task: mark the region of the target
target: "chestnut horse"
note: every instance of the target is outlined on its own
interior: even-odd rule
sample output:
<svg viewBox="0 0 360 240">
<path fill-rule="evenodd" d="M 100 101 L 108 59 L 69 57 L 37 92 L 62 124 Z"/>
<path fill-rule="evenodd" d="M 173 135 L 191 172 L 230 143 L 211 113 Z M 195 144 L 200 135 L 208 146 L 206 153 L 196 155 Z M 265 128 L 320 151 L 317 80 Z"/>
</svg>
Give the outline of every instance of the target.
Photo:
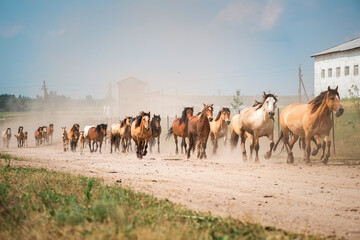
<svg viewBox="0 0 360 240">
<path fill-rule="evenodd" d="M 193 107 L 185 107 L 182 113 L 182 114 L 181 118 L 176 118 L 173 122 L 172 127 L 170 128 L 166 137 L 166 139 L 169 139 L 172 134 L 173 134 L 175 140 L 176 148 L 175 153 L 178 154 L 178 142 L 177 137 L 181 137 L 182 138 L 181 147 L 181 154 L 183 154 L 183 148 L 185 148 L 185 152 L 187 152 L 186 136 L 187 138 L 188 136 L 188 123 L 189 119 L 193 116 Z"/>
<path fill-rule="evenodd" d="M 3 143 L 3 147 L 9 148 L 9 145 L 11 137 L 11 128 L 7 128 L 7 130 L 2 133 Z"/>
<path fill-rule="evenodd" d="M 122 152 L 125 153 L 126 151 L 129 152 L 129 148 L 131 147 L 131 125 L 133 121 L 133 119 L 132 117 L 126 116 L 124 120 L 120 122 L 120 135 L 122 146 Z"/>
<path fill-rule="evenodd" d="M 40 146 L 42 144 L 43 134 L 43 127 L 39 127 L 34 133 L 35 141 L 36 146 Z"/>
<path fill-rule="evenodd" d="M 153 117 L 150 124 L 151 125 L 152 133 L 152 134 L 149 141 L 150 153 L 152 152 L 152 148 L 155 144 L 155 138 L 157 138 L 157 143 L 158 149 L 157 147 L 157 152 L 160 153 L 160 142 L 161 128 L 161 124 L 160 126 L 161 119 L 160 115 L 153 115 Z"/>
<path fill-rule="evenodd" d="M 187 156 L 188 160 L 190 157 L 190 153 L 195 147 L 195 142 L 197 145 L 197 158 L 207 158 L 206 153 L 206 146 L 210 131 L 210 127 L 209 118 L 212 118 L 213 114 L 213 104 L 208 105 L 204 104 L 203 103 L 204 106 L 200 116 L 194 116 L 189 119 L 188 127 L 189 147 L 187 152 Z"/>
<path fill-rule="evenodd" d="M 100 145 L 99 153 L 101 153 L 102 144 L 107 132 L 107 124 L 100 124 L 95 127 L 91 127 L 88 131 L 87 138 L 89 145 L 90 152 L 96 152 L 98 148 L 98 145 Z M 94 149 L 94 145 L 96 144 L 96 149 Z M 92 142 L 92 148 L 91 145 L 91 140 Z"/>
<path fill-rule="evenodd" d="M 277 94 L 267 94 L 263 91 L 263 99 L 261 103 L 256 102 L 253 106 L 244 109 L 237 115 L 235 115 L 231 121 L 231 133 L 233 145 L 234 147 L 237 138 L 236 135 L 240 136 L 241 140 L 241 143 L 243 159 L 246 160 L 247 158 L 246 154 L 245 145 L 246 138 L 250 138 L 251 134 L 250 148 L 251 152 L 254 147 L 256 154 L 255 158 L 255 162 L 259 161 L 258 153 L 259 149 L 259 138 L 265 136 L 269 137 L 270 143 L 270 149 L 265 155 L 265 159 L 270 159 L 271 157 L 272 151 L 274 144 L 273 138 L 274 120 L 277 98 Z"/>
<path fill-rule="evenodd" d="M 331 114 L 334 111 L 337 118 L 343 114 L 344 110 L 339 100 L 340 98 L 338 91 L 338 87 L 331 89 L 329 85 L 328 90 L 323 92 L 307 104 L 291 104 L 284 108 L 280 116 L 280 122 L 284 144 L 288 154 L 287 161 L 289 163 L 293 163 L 294 159 L 292 151 L 292 147 L 299 137 L 303 138 L 305 141 L 305 146 L 306 164 L 310 166 L 310 150 L 311 152 L 310 143 L 313 136 L 316 140 L 319 149 L 320 142 L 319 141 L 319 136 L 324 141 L 322 146 L 323 152 L 321 159 L 324 164 L 327 164 L 330 153 L 331 142 L 328 137 L 332 127 Z M 289 133 L 292 132 L 293 136 L 289 144 Z M 328 149 L 326 156 L 325 153 L 326 145 Z"/>
<path fill-rule="evenodd" d="M 150 125 L 150 113 L 140 112 L 138 116 L 136 116 L 135 120 L 132 124 L 131 129 L 131 135 L 136 145 L 137 149 L 136 154 L 137 154 L 137 158 L 140 159 L 144 156 L 145 156 L 147 152 L 148 143 L 150 136 L 151 138 L 152 131 Z"/>
<path fill-rule="evenodd" d="M 218 147 L 218 139 L 224 137 L 224 145 L 226 145 L 228 130 L 228 126 L 230 123 L 230 109 L 225 107 L 222 107 L 214 120 L 210 122 L 210 137 L 213 147 L 213 153 L 215 154 Z"/>
<path fill-rule="evenodd" d="M 70 147 L 71 151 L 75 152 L 76 150 L 78 140 L 80 135 L 80 130 L 79 132 L 80 126 L 79 124 L 74 124 L 68 132 L 68 137 L 70 145 Z"/>
</svg>

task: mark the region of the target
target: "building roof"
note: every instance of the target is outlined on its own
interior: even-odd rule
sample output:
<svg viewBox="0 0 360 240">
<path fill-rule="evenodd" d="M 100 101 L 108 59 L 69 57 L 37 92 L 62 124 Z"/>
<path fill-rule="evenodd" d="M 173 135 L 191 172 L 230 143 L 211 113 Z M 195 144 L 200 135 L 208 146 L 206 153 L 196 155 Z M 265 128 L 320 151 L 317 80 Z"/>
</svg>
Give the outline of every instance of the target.
<svg viewBox="0 0 360 240">
<path fill-rule="evenodd" d="M 336 46 L 328 49 L 316 54 L 315 54 L 310 57 L 314 57 L 327 54 L 338 52 L 341 52 L 351 50 L 356 48 L 360 48 L 360 37 L 355 39 L 354 39 Z"/>
<path fill-rule="evenodd" d="M 146 82 L 143 81 L 133 77 L 129 77 L 127 78 L 117 82 L 118 85 L 121 84 L 137 83 L 144 85 L 146 85 Z"/>
</svg>

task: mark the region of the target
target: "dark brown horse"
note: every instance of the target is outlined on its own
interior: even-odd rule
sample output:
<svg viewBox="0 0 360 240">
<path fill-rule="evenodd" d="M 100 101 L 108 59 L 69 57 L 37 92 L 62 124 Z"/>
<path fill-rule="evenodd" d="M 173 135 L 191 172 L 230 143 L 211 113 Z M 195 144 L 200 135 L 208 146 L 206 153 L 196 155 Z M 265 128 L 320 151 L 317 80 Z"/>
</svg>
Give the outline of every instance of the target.
<svg viewBox="0 0 360 240">
<path fill-rule="evenodd" d="M 88 131 L 88 135 L 87 135 L 89 146 L 90 152 L 96 152 L 98 148 L 98 145 L 100 145 L 99 153 L 101 153 L 101 151 L 103 140 L 106 135 L 107 131 L 107 124 L 100 124 L 95 127 L 90 128 Z M 96 149 L 94 149 L 94 145 L 96 144 Z M 92 142 L 92 148 L 91 145 L 91 140 Z"/>
<path fill-rule="evenodd" d="M 191 150 L 195 148 L 195 143 L 197 143 L 197 157 L 201 159 L 203 158 L 207 158 L 206 153 L 206 146 L 210 131 L 210 127 L 209 118 L 212 118 L 213 114 L 213 104 L 208 105 L 204 104 L 203 103 L 204 107 L 200 115 L 201 116 L 194 116 L 189 119 L 188 128 L 189 146 L 187 154 L 187 158 L 189 159 Z"/>
<path fill-rule="evenodd" d="M 161 128 L 161 124 L 160 126 L 161 119 L 160 115 L 153 115 L 153 117 L 150 124 L 152 130 L 152 134 L 150 138 L 149 143 L 150 153 L 152 153 L 152 148 L 155 144 L 155 140 L 157 137 L 157 143 L 158 147 L 157 152 L 160 153 L 160 142 Z"/>
<path fill-rule="evenodd" d="M 178 154 L 178 142 L 177 137 L 181 137 L 182 138 L 181 147 L 181 153 L 183 153 L 183 148 L 185 148 L 185 152 L 187 152 L 187 147 L 185 139 L 188 137 L 188 123 L 189 119 L 193 116 L 193 107 L 185 107 L 182 113 L 182 114 L 181 118 L 176 118 L 173 122 L 172 127 L 170 128 L 166 137 L 166 139 L 169 139 L 171 135 L 175 135 L 174 136 L 176 147 L 175 153 Z"/>
<path fill-rule="evenodd" d="M 80 135 L 80 130 L 79 132 L 80 126 L 79 124 L 74 124 L 68 132 L 68 137 L 70 144 L 71 151 L 75 152 L 76 150 L 78 140 Z"/>
</svg>

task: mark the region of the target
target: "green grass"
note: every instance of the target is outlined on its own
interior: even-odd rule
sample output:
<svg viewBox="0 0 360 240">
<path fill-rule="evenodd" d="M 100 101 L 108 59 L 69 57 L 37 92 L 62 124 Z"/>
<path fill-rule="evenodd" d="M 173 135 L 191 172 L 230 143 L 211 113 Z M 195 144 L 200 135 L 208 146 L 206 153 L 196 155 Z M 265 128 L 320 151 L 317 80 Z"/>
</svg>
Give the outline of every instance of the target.
<svg viewBox="0 0 360 240">
<path fill-rule="evenodd" d="M 127 188 L 115 185 L 111 186 L 104 185 L 101 179 L 91 178 L 39 169 L 18 167 L 12 167 L 9 162 L 6 164 L 0 163 L 0 239 L 32 239 L 36 238 L 53 239 L 85 238 L 96 239 L 117 239 L 121 238 L 130 239 L 297 239 L 318 239 L 314 237 L 295 234 L 269 227 L 244 222 L 231 218 L 222 218 L 213 216 L 209 213 L 202 213 L 189 210 L 184 207 L 165 200 L 160 200 L 147 194 L 137 193 Z"/>
</svg>

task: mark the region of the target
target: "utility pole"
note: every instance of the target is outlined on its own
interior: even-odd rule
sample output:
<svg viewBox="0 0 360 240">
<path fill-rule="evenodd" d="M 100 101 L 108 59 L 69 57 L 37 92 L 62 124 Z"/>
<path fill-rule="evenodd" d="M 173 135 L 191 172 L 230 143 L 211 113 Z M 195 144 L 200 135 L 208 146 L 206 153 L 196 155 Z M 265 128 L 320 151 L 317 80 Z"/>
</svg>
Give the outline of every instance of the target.
<svg viewBox="0 0 360 240">
<path fill-rule="evenodd" d="M 307 101 L 309 101 L 309 100 L 304 84 L 302 79 L 301 66 L 300 64 L 299 67 L 299 87 L 298 91 L 299 95 L 299 103 L 301 103 L 301 87 L 303 88 Z"/>
</svg>

